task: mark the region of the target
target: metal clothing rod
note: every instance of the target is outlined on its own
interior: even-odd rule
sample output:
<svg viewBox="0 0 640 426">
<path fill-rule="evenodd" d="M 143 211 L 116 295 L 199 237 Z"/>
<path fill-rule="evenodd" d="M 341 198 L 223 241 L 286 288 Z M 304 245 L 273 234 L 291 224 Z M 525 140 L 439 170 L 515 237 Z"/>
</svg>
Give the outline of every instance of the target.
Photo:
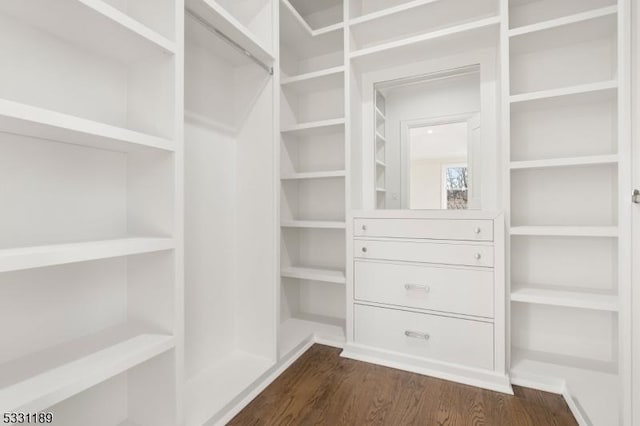
<svg viewBox="0 0 640 426">
<path fill-rule="evenodd" d="M 186 13 L 197 21 L 201 24 L 210 32 L 217 36 L 250 59 L 262 68 L 266 70 L 270 75 L 273 75 L 273 67 L 266 64 L 254 56 L 254 55 L 228 36 L 213 26 L 208 22 L 193 11 L 188 8 L 185 8 Z"/>
</svg>

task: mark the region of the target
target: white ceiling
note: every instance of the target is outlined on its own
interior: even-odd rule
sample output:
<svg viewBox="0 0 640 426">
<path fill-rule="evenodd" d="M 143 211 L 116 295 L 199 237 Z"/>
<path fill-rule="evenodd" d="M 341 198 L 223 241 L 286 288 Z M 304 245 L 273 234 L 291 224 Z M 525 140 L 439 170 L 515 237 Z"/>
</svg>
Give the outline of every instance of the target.
<svg viewBox="0 0 640 426">
<path fill-rule="evenodd" d="M 438 125 L 425 127 L 413 128 L 409 130 L 410 152 L 412 161 L 416 160 L 439 159 L 444 158 L 467 157 L 467 122 L 455 123 Z"/>
</svg>

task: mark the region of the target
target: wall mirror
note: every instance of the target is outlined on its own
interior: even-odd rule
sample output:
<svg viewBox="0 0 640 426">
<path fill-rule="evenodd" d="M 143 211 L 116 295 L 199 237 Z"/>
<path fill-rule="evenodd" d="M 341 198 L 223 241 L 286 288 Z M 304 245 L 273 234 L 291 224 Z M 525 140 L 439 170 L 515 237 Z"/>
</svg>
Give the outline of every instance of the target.
<svg viewBox="0 0 640 426">
<path fill-rule="evenodd" d="M 379 82 L 374 85 L 375 141 L 375 193 L 377 209 L 480 209 L 481 152 L 482 148 L 480 109 L 480 74 L 479 65 L 460 68 L 396 80 Z"/>
</svg>

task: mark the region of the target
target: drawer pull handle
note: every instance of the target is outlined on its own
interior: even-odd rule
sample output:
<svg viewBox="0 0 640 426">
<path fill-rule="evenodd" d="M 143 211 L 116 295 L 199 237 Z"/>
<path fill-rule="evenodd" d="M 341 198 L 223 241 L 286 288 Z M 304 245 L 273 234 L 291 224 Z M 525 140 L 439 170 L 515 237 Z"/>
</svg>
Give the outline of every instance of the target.
<svg viewBox="0 0 640 426">
<path fill-rule="evenodd" d="M 367 227 L 364 223 L 361 228 L 364 232 L 365 231 L 367 230 Z"/>
<path fill-rule="evenodd" d="M 404 288 L 408 291 L 416 290 L 420 290 L 425 292 L 429 292 L 430 291 L 430 287 L 426 285 L 411 284 L 407 283 L 404 286 Z"/>
<path fill-rule="evenodd" d="M 476 227 L 475 229 L 474 227 L 474 232 L 475 234 L 479 234 L 481 233 L 481 229 L 480 227 Z"/>
<path fill-rule="evenodd" d="M 365 253 L 367 252 L 367 248 L 366 247 L 362 247 L 361 250 L 364 254 Z"/>
<path fill-rule="evenodd" d="M 476 253 L 474 256 L 474 257 L 476 260 L 480 260 L 482 257 L 480 253 Z"/>
<path fill-rule="evenodd" d="M 406 330 L 404 333 L 405 336 L 411 338 L 427 340 L 431 339 L 429 334 L 415 331 Z"/>
</svg>

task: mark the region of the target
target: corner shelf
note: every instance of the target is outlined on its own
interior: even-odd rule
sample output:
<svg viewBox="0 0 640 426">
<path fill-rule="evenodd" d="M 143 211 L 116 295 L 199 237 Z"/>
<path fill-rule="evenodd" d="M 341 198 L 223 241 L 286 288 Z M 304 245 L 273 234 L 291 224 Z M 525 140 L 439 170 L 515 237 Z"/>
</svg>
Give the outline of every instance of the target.
<svg viewBox="0 0 640 426">
<path fill-rule="evenodd" d="M 346 229 L 346 223 L 339 221 L 312 220 L 285 220 L 281 222 L 281 227 L 286 228 L 298 228 L 321 229 Z"/>
<path fill-rule="evenodd" d="M 516 226 L 510 228 L 510 234 L 517 236 L 548 236 L 585 237 L 605 237 L 614 238 L 618 236 L 618 227 L 614 226 Z"/>
<path fill-rule="evenodd" d="M 89 261 L 161 251 L 174 249 L 174 241 L 170 238 L 124 238 L 119 239 L 39 246 L 31 247 L 4 249 L 0 250 L 0 272 L 6 272 Z"/>
<path fill-rule="evenodd" d="M 281 276 L 283 277 L 299 279 L 316 281 L 340 284 L 345 284 L 346 282 L 345 272 L 337 270 L 313 268 L 297 266 L 290 266 L 281 268 Z"/>
<path fill-rule="evenodd" d="M 343 170 L 338 170 L 336 171 L 329 171 L 311 172 L 297 173 L 282 175 L 280 180 L 294 180 L 313 179 L 336 178 L 343 178 L 346 176 L 346 172 Z"/>
<path fill-rule="evenodd" d="M 309 93 L 343 87 L 344 83 L 344 76 L 345 66 L 338 66 L 330 68 L 289 77 L 283 77 L 281 80 L 281 85 L 283 88 L 290 89 L 299 93 Z"/>
<path fill-rule="evenodd" d="M 512 161 L 509 166 L 511 170 L 530 169 L 534 169 L 558 167 L 575 167 L 592 165 L 615 164 L 618 162 L 618 155 L 613 154 L 611 155 L 604 155 L 564 158 L 559 158 L 539 160 L 516 161 Z"/>
<path fill-rule="evenodd" d="M 571 15 L 559 18 L 549 20 L 534 24 L 519 27 L 509 30 L 509 37 L 515 37 L 526 34 L 543 31 L 560 27 L 562 26 L 574 24 L 617 14 L 618 7 L 614 5 Z"/>
<path fill-rule="evenodd" d="M 37 138 L 115 151 L 130 152 L 145 149 L 157 149 L 167 151 L 174 151 L 174 142 L 170 140 L 78 117 L 9 100 L 0 99 L 0 129 L 5 132 L 24 135 Z"/>
<path fill-rule="evenodd" d="M 269 64 L 274 61 L 274 56 L 272 50 L 257 38 L 255 34 L 222 7 L 219 3 L 214 0 L 186 0 L 185 4 L 186 10 L 190 10 L 204 20 L 210 25 L 223 33 L 262 62 Z"/>
<path fill-rule="evenodd" d="M 177 49 L 176 44 L 164 37 L 102 0 L 76 0 L 62 2 L 34 1 L 1 2 L 0 12 L 19 19 L 50 33 L 64 40 L 83 47 L 94 52 L 98 52 L 126 63 L 130 63 L 139 60 L 141 56 L 148 56 L 149 51 L 154 51 L 173 55 Z"/>
<path fill-rule="evenodd" d="M 522 286 L 511 292 L 511 301 L 524 303 L 537 304 L 604 311 L 617 312 L 619 309 L 618 297 L 612 295 L 575 291 L 557 290 L 553 289 Z"/>
<path fill-rule="evenodd" d="M 172 335 L 123 333 L 115 328 L 98 334 L 56 347 L 15 362 L 10 362 L 0 367 L 1 375 L 6 382 L 0 391 L 0 411 L 5 412 L 37 412 L 48 408 L 99 383 L 126 371 L 175 347 L 175 339 Z M 52 368 L 48 364 L 60 359 L 65 360 Z M 70 359 L 74 354 L 78 358 Z"/>
<path fill-rule="evenodd" d="M 345 118 L 340 118 L 336 119 L 332 119 L 312 122 L 302 123 L 280 129 L 282 134 L 289 134 L 304 137 L 323 135 L 344 131 L 345 123 Z"/>
</svg>

